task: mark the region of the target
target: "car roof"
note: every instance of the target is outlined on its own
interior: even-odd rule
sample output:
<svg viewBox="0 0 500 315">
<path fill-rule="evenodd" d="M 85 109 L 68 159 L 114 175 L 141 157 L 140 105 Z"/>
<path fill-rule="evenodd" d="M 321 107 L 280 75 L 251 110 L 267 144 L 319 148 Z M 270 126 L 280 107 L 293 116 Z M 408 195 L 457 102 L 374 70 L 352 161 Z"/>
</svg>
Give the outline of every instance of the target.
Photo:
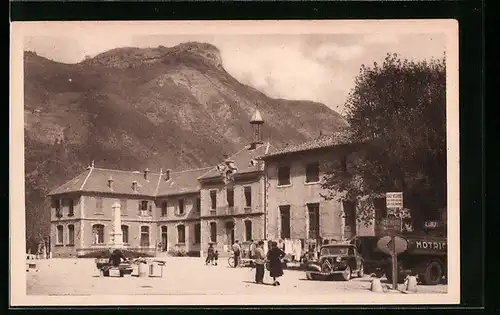
<svg viewBox="0 0 500 315">
<path fill-rule="evenodd" d="M 328 244 L 320 246 L 323 248 L 324 247 L 355 247 L 355 245 L 353 244 Z"/>
</svg>

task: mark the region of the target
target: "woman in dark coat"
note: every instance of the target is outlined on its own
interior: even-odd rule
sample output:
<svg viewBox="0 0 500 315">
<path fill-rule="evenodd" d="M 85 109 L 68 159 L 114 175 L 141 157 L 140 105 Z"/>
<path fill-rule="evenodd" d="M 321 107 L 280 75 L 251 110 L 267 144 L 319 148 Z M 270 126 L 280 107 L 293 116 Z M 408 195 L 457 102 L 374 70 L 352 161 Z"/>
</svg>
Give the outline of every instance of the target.
<svg viewBox="0 0 500 315">
<path fill-rule="evenodd" d="M 267 254 L 267 260 L 269 264 L 269 267 L 270 275 L 273 279 L 273 285 L 276 286 L 281 284 L 275 279 L 282 276 L 283 274 L 283 267 L 281 259 L 285 256 L 285 254 L 282 250 L 278 248 L 277 244 L 278 243 L 273 241 L 271 244 L 271 247 Z"/>
</svg>

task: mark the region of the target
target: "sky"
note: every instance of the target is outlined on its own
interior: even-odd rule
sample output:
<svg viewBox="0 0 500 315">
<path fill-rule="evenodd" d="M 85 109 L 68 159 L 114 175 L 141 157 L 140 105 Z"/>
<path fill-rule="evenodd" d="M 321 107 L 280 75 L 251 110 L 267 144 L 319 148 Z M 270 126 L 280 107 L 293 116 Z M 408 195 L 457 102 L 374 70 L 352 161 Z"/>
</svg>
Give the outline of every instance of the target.
<svg viewBox="0 0 500 315">
<path fill-rule="evenodd" d="M 194 41 L 210 43 L 218 47 L 221 53 L 224 68 L 239 81 L 254 87 L 271 97 L 298 100 L 307 100 L 321 102 L 340 113 L 344 113 L 344 104 L 362 64 L 371 65 L 375 62 L 381 63 L 387 53 L 396 53 L 403 58 L 415 60 L 426 60 L 443 57 L 446 45 L 446 37 L 444 33 L 426 31 L 422 32 L 400 33 L 376 31 L 357 33 L 322 33 L 295 34 L 291 33 L 281 34 L 214 34 L 177 34 L 157 32 L 153 34 L 136 34 L 129 32 L 86 31 L 83 27 L 54 32 L 24 36 L 24 48 L 47 58 L 64 63 L 76 63 L 88 56 L 93 56 L 114 48 L 125 47 L 156 47 L 160 45 L 170 47 L 186 41 Z"/>
</svg>

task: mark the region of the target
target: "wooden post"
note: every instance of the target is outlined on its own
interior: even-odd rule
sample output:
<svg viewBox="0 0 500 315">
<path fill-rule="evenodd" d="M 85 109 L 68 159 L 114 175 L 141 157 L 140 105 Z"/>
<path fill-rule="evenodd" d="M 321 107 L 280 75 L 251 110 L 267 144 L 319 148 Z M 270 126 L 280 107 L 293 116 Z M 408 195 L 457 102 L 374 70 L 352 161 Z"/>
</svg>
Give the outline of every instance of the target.
<svg viewBox="0 0 500 315">
<path fill-rule="evenodd" d="M 392 285 L 394 290 L 397 290 L 398 280 L 398 266 L 396 249 L 395 236 L 393 233 L 391 236 L 392 249 L 391 247 L 392 265 Z"/>
</svg>

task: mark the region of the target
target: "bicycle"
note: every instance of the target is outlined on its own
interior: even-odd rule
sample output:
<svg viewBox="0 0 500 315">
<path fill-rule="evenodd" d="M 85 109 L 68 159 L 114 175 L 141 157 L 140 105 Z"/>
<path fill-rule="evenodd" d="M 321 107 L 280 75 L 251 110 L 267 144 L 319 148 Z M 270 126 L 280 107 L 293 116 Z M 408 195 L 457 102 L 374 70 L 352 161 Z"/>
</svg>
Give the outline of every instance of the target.
<svg viewBox="0 0 500 315">
<path fill-rule="evenodd" d="M 253 267 L 254 265 L 254 261 L 253 259 L 241 258 L 240 256 L 239 260 L 238 267 Z M 235 263 L 234 256 L 232 256 L 228 258 L 228 265 L 232 268 L 236 267 L 235 266 Z"/>
</svg>

